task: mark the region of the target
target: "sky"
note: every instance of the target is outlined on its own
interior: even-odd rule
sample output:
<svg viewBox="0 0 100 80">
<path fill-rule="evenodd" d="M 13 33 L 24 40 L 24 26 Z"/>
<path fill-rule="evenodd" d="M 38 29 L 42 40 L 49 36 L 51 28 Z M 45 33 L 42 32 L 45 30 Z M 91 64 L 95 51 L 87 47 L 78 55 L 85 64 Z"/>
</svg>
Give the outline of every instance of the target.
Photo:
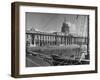
<svg viewBox="0 0 100 80">
<path fill-rule="evenodd" d="M 76 34 L 82 36 L 87 36 L 88 21 L 88 16 L 86 15 L 80 15 L 76 16 L 78 15 L 68 14 L 58 14 L 44 13 L 38 13 L 26 12 L 26 29 L 34 28 L 36 30 L 44 32 L 61 32 L 61 28 L 64 21 L 64 19 L 66 19 L 65 23 L 69 25 L 70 34 L 71 33 Z"/>
</svg>

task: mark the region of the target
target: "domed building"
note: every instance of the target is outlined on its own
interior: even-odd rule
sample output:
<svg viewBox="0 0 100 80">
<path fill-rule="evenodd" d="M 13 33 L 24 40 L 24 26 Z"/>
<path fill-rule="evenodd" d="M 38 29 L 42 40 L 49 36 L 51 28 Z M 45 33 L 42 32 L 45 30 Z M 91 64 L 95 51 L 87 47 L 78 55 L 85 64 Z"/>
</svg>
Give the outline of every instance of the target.
<svg viewBox="0 0 100 80">
<path fill-rule="evenodd" d="M 27 43 L 31 43 L 28 45 L 42 46 L 57 46 L 64 45 L 64 46 L 76 44 L 79 45 L 83 44 L 87 44 L 88 39 L 86 38 L 88 37 L 78 36 L 74 35 L 70 33 L 70 28 L 69 30 L 70 27 L 68 23 L 66 23 L 66 19 L 64 19 L 64 21 L 62 23 L 61 32 L 56 32 L 50 33 L 38 31 L 37 30 L 32 28 L 31 30 L 27 30 L 26 33 L 27 38 L 26 36 L 27 40 L 26 38 Z"/>
<path fill-rule="evenodd" d="M 68 34 L 69 32 L 69 27 L 68 22 L 67 24 L 65 19 L 62 25 L 61 32 L 64 32 L 62 33 Z"/>
</svg>

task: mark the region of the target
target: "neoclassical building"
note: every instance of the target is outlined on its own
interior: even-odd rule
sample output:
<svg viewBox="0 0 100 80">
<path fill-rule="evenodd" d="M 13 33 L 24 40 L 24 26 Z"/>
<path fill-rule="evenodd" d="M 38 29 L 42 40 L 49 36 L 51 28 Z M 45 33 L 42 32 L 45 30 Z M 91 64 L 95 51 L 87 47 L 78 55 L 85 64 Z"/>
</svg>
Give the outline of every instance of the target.
<svg viewBox="0 0 100 80">
<path fill-rule="evenodd" d="M 26 45 L 29 46 L 57 46 L 64 45 L 65 46 L 75 44 L 81 45 L 84 44 L 88 44 L 88 38 L 87 37 L 79 36 L 72 34 L 70 34 L 69 27 L 69 25 L 64 22 L 63 23 L 61 28 L 61 32 L 57 32 L 49 33 L 45 32 L 37 31 L 34 29 L 26 30 Z"/>
</svg>

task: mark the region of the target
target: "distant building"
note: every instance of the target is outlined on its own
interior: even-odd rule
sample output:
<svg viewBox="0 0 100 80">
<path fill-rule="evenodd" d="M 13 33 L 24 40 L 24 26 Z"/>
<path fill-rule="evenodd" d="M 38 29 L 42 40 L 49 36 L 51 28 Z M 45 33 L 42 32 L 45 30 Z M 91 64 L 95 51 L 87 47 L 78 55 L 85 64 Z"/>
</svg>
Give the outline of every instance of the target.
<svg viewBox="0 0 100 80">
<path fill-rule="evenodd" d="M 63 21 L 62 29 L 61 27 L 61 32 L 68 34 L 69 32 L 69 25 L 64 22 Z"/>
<path fill-rule="evenodd" d="M 47 32 L 36 31 L 35 29 L 31 29 L 26 31 L 26 45 L 29 46 L 55 46 L 66 45 L 64 46 L 75 44 L 81 45 L 82 44 L 87 44 L 88 42 L 88 38 L 87 37 L 79 36 L 71 34 L 70 35 L 69 29 L 69 25 L 64 22 L 63 23 L 61 28 L 61 32 L 45 33 Z"/>
</svg>

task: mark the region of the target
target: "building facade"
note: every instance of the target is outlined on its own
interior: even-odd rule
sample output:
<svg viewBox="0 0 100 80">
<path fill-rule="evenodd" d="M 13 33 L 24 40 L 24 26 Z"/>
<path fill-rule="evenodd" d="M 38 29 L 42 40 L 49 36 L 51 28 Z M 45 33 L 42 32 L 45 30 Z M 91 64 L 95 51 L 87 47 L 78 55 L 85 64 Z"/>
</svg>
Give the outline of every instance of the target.
<svg viewBox="0 0 100 80">
<path fill-rule="evenodd" d="M 61 28 L 61 32 L 45 33 L 47 32 L 36 31 L 35 29 L 27 30 L 26 33 L 26 45 L 29 46 L 59 46 L 64 45 L 65 46 L 75 44 L 81 45 L 84 44 L 88 44 L 88 38 L 87 37 L 77 36 L 69 33 L 69 28 L 68 23 L 67 25 L 64 21 Z"/>
</svg>

